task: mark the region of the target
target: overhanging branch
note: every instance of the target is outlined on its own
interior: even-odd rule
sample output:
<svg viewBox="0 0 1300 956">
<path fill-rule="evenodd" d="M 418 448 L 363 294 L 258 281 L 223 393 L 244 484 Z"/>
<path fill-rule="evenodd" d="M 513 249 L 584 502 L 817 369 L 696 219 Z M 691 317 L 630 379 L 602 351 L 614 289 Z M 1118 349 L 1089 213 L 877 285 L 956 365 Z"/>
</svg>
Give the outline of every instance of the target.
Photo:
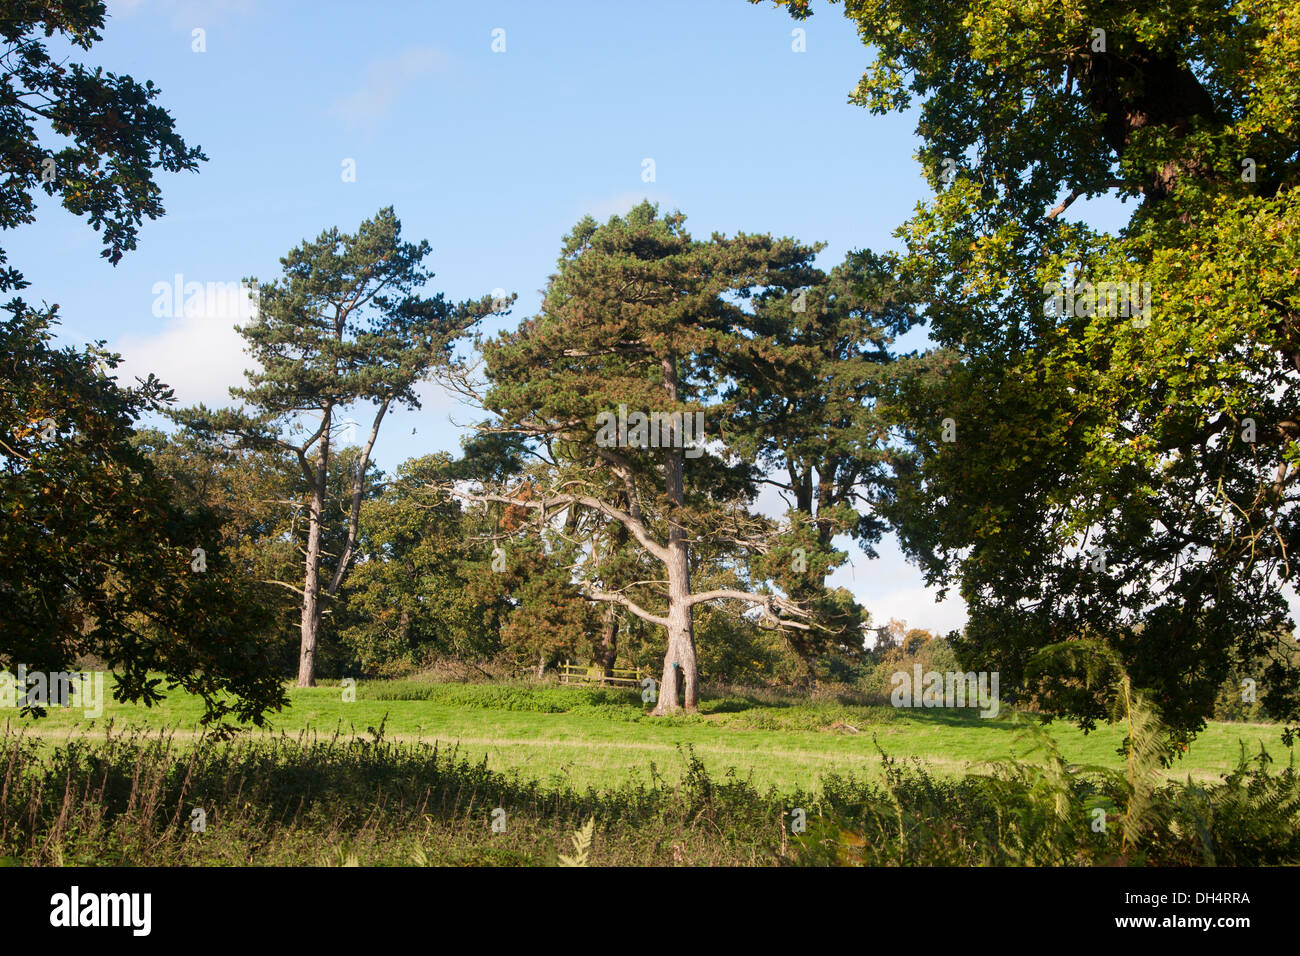
<svg viewBox="0 0 1300 956">
<path fill-rule="evenodd" d="M 450 494 L 464 500 L 484 502 L 494 502 L 537 510 L 566 505 L 582 505 L 600 512 L 624 525 L 647 551 L 661 561 L 668 562 L 669 550 L 651 538 L 644 525 L 630 514 L 612 506 L 597 498 L 583 495 L 559 494 L 539 498 L 523 499 L 492 493 L 478 494 L 453 488 L 447 489 Z"/>
<path fill-rule="evenodd" d="M 625 607 L 637 616 L 651 623 L 667 628 L 669 624 L 667 617 L 656 615 L 643 609 L 625 596 L 621 594 L 588 589 L 583 592 L 585 596 L 594 601 L 617 604 Z"/>
</svg>

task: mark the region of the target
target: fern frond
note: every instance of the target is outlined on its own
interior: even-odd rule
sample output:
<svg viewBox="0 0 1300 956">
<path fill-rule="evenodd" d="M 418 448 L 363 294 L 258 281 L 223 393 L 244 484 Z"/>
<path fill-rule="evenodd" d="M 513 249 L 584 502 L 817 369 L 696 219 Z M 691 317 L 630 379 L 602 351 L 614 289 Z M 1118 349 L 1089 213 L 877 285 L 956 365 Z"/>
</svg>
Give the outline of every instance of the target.
<svg viewBox="0 0 1300 956">
<path fill-rule="evenodd" d="M 582 828 L 574 832 L 572 836 L 574 847 L 574 856 L 559 855 L 559 865 L 566 867 L 585 867 L 589 865 L 589 852 L 594 836 L 594 827 L 595 819 L 593 815 Z"/>
</svg>

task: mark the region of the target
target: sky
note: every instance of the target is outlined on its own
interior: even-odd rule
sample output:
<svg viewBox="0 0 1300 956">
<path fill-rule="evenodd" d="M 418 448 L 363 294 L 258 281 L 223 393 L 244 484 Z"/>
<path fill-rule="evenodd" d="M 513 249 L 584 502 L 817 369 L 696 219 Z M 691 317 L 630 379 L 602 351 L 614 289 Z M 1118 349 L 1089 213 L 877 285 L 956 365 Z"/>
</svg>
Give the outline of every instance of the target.
<svg viewBox="0 0 1300 956">
<path fill-rule="evenodd" d="M 408 241 L 429 240 L 432 286 L 456 301 L 507 291 L 520 296 L 510 316 L 484 327 L 490 333 L 535 314 L 565 234 L 586 213 L 604 220 L 646 198 L 685 213 L 691 234 L 761 232 L 827 244 L 817 263 L 827 270 L 855 248 L 900 249 L 893 233 L 931 193 L 916 160 L 915 114 L 876 116 L 846 100 L 871 57 L 840 8 L 819 5 L 812 19 L 796 23 L 782 9 L 738 0 L 451 2 L 302 3 L 279 0 L 111 0 L 103 42 L 73 59 L 157 84 L 182 136 L 209 156 L 198 172 L 160 175 L 165 215 L 140 230 L 139 246 L 114 268 L 99 256 L 99 235 L 43 195 L 36 222 L 2 237 L 11 261 L 31 283 L 26 300 L 59 304 L 66 344 L 102 339 L 123 357 L 119 381 L 153 373 L 174 388 L 180 404 L 226 405 L 248 366 L 234 306 L 188 317 L 161 309 L 171 285 L 275 278 L 289 249 L 333 226 L 349 233 L 384 206 L 394 206 Z M 889 538 L 874 561 L 849 546 L 854 559 L 831 580 L 851 590 L 880 625 L 895 617 L 941 633 L 963 626 L 966 614 L 959 597 L 937 600 Z M 376 462 L 389 471 L 408 457 L 458 449 L 476 412 L 429 384 L 420 411 L 390 413 L 375 447 Z M 912 333 L 902 347 L 925 347 L 924 333 Z"/>
</svg>

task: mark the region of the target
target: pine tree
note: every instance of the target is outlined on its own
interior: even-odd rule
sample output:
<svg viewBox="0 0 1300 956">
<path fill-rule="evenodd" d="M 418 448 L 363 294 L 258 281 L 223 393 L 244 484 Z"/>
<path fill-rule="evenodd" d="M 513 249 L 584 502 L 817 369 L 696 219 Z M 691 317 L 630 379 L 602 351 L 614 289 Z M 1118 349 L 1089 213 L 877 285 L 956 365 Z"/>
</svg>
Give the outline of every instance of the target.
<svg viewBox="0 0 1300 956">
<path fill-rule="evenodd" d="M 298 686 L 313 686 L 322 601 L 337 593 L 353 557 L 370 456 L 385 414 L 393 407 L 420 408 L 416 386 L 450 361 L 454 342 L 494 309 L 492 298 L 452 305 L 440 293 L 428 298 L 419 292 L 433 276 L 422 265 L 430 245 L 401 241 L 401 224 L 389 206 L 348 235 L 333 227 L 282 257 L 283 277 L 260 289 L 257 318 L 239 329 L 261 369 L 246 373 L 250 384 L 230 392 L 257 410 L 251 417 L 227 410 L 190 423 L 195 428 L 238 433 L 247 444 L 277 446 L 295 457 L 306 487 L 304 509 L 307 528 L 301 610 Z M 322 569 L 324 518 L 334 439 L 344 408 L 369 403 L 375 410 L 353 473 L 346 534 L 331 569 Z"/>
<path fill-rule="evenodd" d="M 697 242 L 685 230 L 680 212 L 660 217 L 657 207 L 645 203 L 603 225 L 586 216 L 566 238 L 557 274 L 551 279 L 540 315 L 483 346 L 490 386 L 484 403 L 496 416 L 486 429 L 526 436 L 550 465 L 547 481 L 526 500 L 491 482 L 480 491 L 449 490 L 467 499 L 509 503 L 537 513 L 542 524 L 567 512 L 601 516 L 599 521 L 571 521 L 572 532 L 590 547 L 578 548 L 572 571 L 589 600 L 618 606 L 668 632 L 656 714 L 678 709 L 679 691 L 689 711 L 698 708 L 698 679 L 691 609 L 704 602 L 726 600 L 761 607 L 769 620 L 789 628 L 809 628 L 806 609 L 771 591 L 724 588 L 695 593 L 691 585 L 693 547 L 724 545 L 743 574 L 750 558 L 773 549 L 781 529 L 748 511 L 760 479 L 756 464 L 730 453 L 745 423 L 722 397 L 724 358 L 745 347 L 755 316 L 744 304 L 758 290 L 802 285 L 816 273 L 809 264 L 815 250 L 790 240 L 742 234 Z M 598 540 L 610 521 L 621 525 L 640 553 L 660 568 L 659 580 L 626 583 L 603 575 Z"/>
</svg>

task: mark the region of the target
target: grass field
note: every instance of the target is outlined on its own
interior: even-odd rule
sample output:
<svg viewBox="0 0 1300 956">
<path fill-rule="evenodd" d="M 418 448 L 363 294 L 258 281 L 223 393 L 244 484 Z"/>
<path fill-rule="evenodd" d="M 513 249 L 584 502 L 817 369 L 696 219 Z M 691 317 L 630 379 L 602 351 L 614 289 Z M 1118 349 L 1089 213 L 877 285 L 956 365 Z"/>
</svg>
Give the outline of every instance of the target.
<svg viewBox="0 0 1300 956">
<path fill-rule="evenodd" d="M 486 757 L 488 768 L 551 785 L 603 789 L 652 781 L 653 773 L 672 781 L 680 777 L 689 747 L 711 774 L 719 778 L 731 770 L 758 788 L 816 790 L 827 773 L 875 779 L 880 775 L 882 750 L 893 758 L 917 758 L 933 775 L 954 777 L 988 768 L 988 762 L 1023 754 L 1016 727 L 1004 719 L 981 719 L 975 711 L 929 710 L 854 705 L 832 700 L 813 702 L 739 694 L 705 695 L 699 715 L 650 718 L 637 693 L 542 684 L 487 685 L 409 681 L 360 682 L 354 702 L 344 702 L 339 688 L 289 689 L 291 708 L 273 717 L 271 734 L 365 736 L 383 723 L 385 739 L 455 745 L 459 753 L 476 761 Z M 51 744 L 74 737 L 102 738 L 105 727 L 168 730 L 180 744 L 200 734 L 201 701 L 174 691 L 162 705 L 151 708 L 108 701 L 99 720 L 86 720 L 78 709 L 53 710 L 42 720 L 8 716 L 7 727 Z M 1212 722 L 1165 776 L 1176 780 L 1215 781 L 1237 764 L 1242 742 L 1253 756 L 1263 745 L 1282 764 L 1288 759 L 1276 725 Z M 1057 721 L 1048 727 L 1067 761 L 1120 768 L 1121 729 L 1104 725 L 1087 736 L 1069 722 Z"/>
</svg>

